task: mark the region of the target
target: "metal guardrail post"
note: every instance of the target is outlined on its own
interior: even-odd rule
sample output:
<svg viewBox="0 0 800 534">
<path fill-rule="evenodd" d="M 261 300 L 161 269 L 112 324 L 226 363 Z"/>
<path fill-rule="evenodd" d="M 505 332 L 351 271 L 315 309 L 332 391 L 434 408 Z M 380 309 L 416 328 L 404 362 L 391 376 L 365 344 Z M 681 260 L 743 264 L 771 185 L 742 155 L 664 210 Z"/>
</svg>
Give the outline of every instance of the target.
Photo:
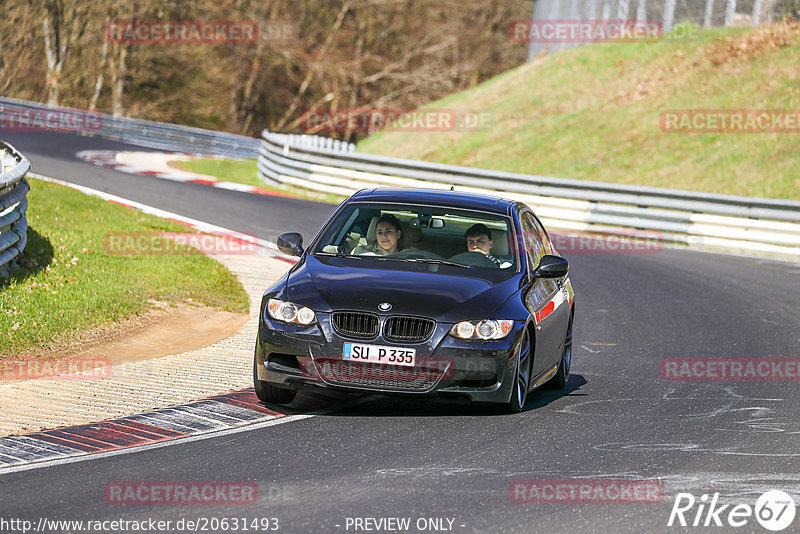
<svg viewBox="0 0 800 534">
<path fill-rule="evenodd" d="M 666 0 L 664 7 L 663 20 L 663 29 L 664 33 L 669 32 L 673 29 L 676 6 L 676 0 Z"/>
<path fill-rule="evenodd" d="M 760 26 L 761 13 L 763 4 L 763 0 L 755 0 L 753 10 L 752 19 L 752 23 L 755 28 Z"/>
<path fill-rule="evenodd" d="M 726 8 L 724 24 L 727 28 L 733 25 L 736 12 L 737 0 L 728 0 Z"/>
</svg>

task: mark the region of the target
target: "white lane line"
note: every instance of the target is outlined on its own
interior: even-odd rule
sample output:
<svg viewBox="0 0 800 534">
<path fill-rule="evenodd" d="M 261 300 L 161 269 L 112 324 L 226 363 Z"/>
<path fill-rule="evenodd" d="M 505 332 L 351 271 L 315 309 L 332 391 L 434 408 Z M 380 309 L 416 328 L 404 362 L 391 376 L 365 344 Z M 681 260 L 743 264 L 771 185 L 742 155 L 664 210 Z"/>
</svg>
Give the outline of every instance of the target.
<svg viewBox="0 0 800 534">
<path fill-rule="evenodd" d="M 79 462 L 153 450 L 176 445 L 181 445 L 193 442 L 245 432 L 310 418 L 325 412 L 302 414 L 280 417 L 262 422 L 228 429 L 207 431 L 203 433 L 173 440 L 102 452 L 90 453 L 80 456 L 29 463 L 25 465 L 4 467 L 0 469 L 0 477 L 7 474 Z"/>
</svg>

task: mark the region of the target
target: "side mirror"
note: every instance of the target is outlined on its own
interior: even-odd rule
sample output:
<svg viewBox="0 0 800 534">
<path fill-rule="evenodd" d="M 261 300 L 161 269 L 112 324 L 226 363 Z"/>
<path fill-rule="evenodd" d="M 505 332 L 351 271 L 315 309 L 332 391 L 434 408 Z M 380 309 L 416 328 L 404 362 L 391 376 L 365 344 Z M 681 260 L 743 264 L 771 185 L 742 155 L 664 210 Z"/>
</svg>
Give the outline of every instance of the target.
<svg viewBox="0 0 800 534">
<path fill-rule="evenodd" d="M 302 244 L 303 238 L 301 234 L 293 232 L 285 233 L 278 236 L 277 241 L 277 245 L 280 251 L 286 254 L 294 256 L 301 256 L 303 252 Z"/>
<path fill-rule="evenodd" d="M 534 278 L 561 278 L 567 276 L 569 269 L 569 264 L 567 260 L 561 257 L 552 255 L 544 255 L 541 259 L 539 264 L 534 273 Z"/>
</svg>

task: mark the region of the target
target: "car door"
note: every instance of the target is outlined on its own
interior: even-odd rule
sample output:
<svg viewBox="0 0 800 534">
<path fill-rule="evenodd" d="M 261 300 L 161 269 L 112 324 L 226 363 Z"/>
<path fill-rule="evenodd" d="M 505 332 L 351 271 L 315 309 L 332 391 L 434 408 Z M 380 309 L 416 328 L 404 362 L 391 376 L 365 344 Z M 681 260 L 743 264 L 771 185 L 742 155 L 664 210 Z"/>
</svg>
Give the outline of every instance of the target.
<svg viewBox="0 0 800 534">
<path fill-rule="evenodd" d="M 569 314 L 569 302 L 563 287 L 564 279 L 533 278 L 533 273 L 544 255 L 551 252 L 547 246 L 547 236 L 541 224 L 530 211 L 524 211 L 521 216 L 523 239 L 531 280 L 525 296 L 526 307 L 532 312 L 536 326 L 536 335 L 532 377 L 535 380 L 549 371 L 559 363 L 561 347 Z"/>
</svg>

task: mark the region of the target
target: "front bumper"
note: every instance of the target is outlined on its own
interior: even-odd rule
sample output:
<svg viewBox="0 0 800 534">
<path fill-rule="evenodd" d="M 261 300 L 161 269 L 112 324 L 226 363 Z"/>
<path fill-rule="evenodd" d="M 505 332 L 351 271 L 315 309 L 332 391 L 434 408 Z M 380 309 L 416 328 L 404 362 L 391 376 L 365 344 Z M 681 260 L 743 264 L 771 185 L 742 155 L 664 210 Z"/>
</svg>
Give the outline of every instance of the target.
<svg viewBox="0 0 800 534">
<path fill-rule="evenodd" d="M 258 379 L 279 387 L 294 389 L 321 387 L 339 390 L 401 395 L 462 397 L 476 403 L 500 403 L 509 402 L 515 378 L 515 356 L 523 325 L 521 321 L 505 339 L 491 341 L 461 340 L 448 335 L 452 324 L 437 324 L 432 335 L 426 341 L 415 343 L 398 343 L 387 340 L 381 336 L 368 340 L 342 337 L 331 326 L 330 314 L 317 313 L 317 323 L 306 327 L 281 323 L 261 316 L 256 353 Z M 341 359 L 345 342 L 373 344 L 416 349 L 416 366 L 412 367 L 357 363 Z"/>
</svg>

